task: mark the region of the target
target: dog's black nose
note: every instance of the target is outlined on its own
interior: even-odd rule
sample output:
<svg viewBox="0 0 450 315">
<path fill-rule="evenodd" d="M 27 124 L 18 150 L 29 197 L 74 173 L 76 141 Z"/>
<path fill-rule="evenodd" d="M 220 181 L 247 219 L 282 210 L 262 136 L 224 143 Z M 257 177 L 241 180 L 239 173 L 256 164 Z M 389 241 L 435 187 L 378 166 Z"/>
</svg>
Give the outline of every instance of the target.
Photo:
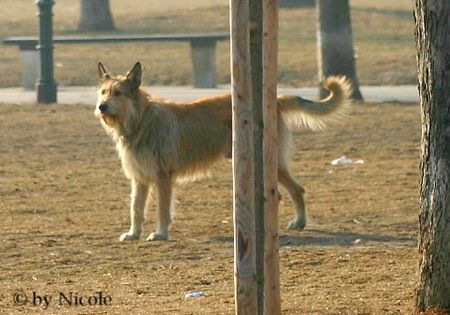
<svg viewBox="0 0 450 315">
<path fill-rule="evenodd" d="M 103 103 L 103 105 L 102 103 L 99 107 L 100 112 L 104 113 L 105 112 L 107 111 L 108 107 L 108 105 Z"/>
</svg>

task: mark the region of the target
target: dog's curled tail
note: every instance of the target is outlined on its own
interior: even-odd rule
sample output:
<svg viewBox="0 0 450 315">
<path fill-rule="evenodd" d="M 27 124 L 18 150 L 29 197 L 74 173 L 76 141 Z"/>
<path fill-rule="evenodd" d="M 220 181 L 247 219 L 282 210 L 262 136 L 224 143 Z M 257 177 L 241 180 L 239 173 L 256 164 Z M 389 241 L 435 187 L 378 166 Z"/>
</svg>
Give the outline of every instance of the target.
<svg viewBox="0 0 450 315">
<path fill-rule="evenodd" d="M 350 108 L 352 89 L 350 82 L 344 77 L 331 76 L 326 79 L 323 85 L 331 94 L 326 98 L 316 102 L 305 99 L 298 96 L 288 95 L 282 95 L 278 97 L 278 109 L 290 126 L 298 128 L 306 127 L 315 130 L 322 130 L 326 129 L 327 125 L 338 122 L 348 114 Z"/>
</svg>

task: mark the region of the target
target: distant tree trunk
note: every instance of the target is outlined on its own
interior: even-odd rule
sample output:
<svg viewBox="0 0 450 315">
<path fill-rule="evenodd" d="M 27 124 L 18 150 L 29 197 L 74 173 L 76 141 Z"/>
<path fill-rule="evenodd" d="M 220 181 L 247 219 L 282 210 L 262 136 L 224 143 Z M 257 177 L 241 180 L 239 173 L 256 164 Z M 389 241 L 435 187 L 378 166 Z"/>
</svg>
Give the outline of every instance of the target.
<svg viewBox="0 0 450 315">
<path fill-rule="evenodd" d="M 317 0 L 317 36 L 318 50 L 319 80 L 321 81 L 326 77 L 332 75 L 344 75 L 351 81 L 353 88 L 353 93 L 352 98 L 356 100 L 362 100 L 362 96 L 359 89 L 359 85 L 356 73 L 355 59 L 354 55 L 352 33 L 349 4 L 349 0 Z M 328 94 L 325 90 L 320 90 L 321 98 Z"/>
<path fill-rule="evenodd" d="M 415 309 L 417 313 L 432 309 L 437 311 L 436 314 L 449 314 L 444 311 L 450 312 L 450 79 L 450 0 L 414 0 L 415 33 L 417 49 L 417 55 L 419 90 L 422 115 L 422 147 L 420 204 L 419 227 L 419 250 L 420 254 L 418 286 L 416 292 Z"/>
<path fill-rule="evenodd" d="M 115 29 L 111 12 L 109 0 L 81 0 L 81 12 L 80 21 L 78 29 L 84 31 L 98 31 L 113 30 Z"/>
</svg>

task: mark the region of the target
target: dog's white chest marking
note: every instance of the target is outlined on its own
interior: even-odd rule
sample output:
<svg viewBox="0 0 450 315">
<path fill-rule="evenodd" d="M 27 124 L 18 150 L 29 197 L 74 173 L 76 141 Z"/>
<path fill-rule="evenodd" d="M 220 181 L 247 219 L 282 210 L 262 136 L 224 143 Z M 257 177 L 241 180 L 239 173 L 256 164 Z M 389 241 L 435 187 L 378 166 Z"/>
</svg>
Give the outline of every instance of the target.
<svg viewBox="0 0 450 315">
<path fill-rule="evenodd" d="M 144 183 L 148 183 L 155 179 L 157 174 L 157 169 L 154 157 L 147 153 L 148 154 L 140 154 L 140 152 L 132 149 L 127 146 L 123 140 L 119 140 L 116 146 L 118 152 L 120 157 L 123 169 L 127 178 L 131 179 L 133 178 L 139 181 Z"/>
</svg>

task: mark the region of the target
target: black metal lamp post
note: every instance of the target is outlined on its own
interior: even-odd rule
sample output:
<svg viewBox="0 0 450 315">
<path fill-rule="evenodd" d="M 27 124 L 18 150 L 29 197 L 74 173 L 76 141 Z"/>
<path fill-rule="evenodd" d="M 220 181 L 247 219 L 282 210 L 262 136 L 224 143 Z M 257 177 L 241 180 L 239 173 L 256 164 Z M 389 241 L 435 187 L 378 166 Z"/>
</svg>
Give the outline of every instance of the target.
<svg viewBox="0 0 450 315">
<path fill-rule="evenodd" d="M 52 7 L 54 4 L 54 0 L 36 0 L 36 3 L 39 9 L 39 40 L 38 47 L 40 58 L 39 78 L 36 84 L 37 90 L 37 102 L 47 104 L 52 103 L 56 103 L 57 99 L 57 85 L 54 79 L 53 54 L 53 40 Z"/>
</svg>

